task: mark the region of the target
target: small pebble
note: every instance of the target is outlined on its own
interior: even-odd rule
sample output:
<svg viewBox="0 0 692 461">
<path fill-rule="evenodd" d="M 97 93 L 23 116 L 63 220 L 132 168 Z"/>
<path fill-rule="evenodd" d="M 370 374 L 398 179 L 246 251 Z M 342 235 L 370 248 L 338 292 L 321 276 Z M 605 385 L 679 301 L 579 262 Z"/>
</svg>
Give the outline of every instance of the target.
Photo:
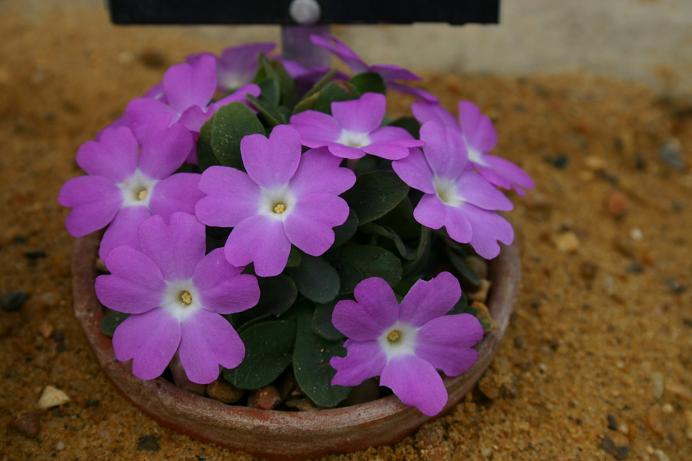
<svg viewBox="0 0 692 461">
<path fill-rule="evenodd" d="M 666 454 L 666 453 L 659 449 L 655 449 L 653 452 L 653 454 L 657 457 L 658 461 L 670 461 L 670 459 Z"/>
<path fill-rule="evenodd" d="M 661 158 L 667 165 L 676 170 L 681 170 L 685 168 L 686 164 L 682 157 L 682 150 L 680 141 L 675 138 L 669 138 L 659 150 L 659 154 Z"/>
<path fill-rule="evenodd" d="M 586 167 L 592 170 L 596 171 L 605 169 L 607 167 L 607 163 L 602 157 L 594 156 L 587 156 L 585 159 L 585 163 Z"/>
<path fill-rule="evenodd" d="M 19 290 L 7 293 L 0 298 L 0 305 L 4 311 L 18 311 L 24 304 L 28 300 L 30 296 L 27 292 Z"/>
<path fill-rule="evenodd" d="M 615 430 L 617 430 L 618 425 L 615 416 L 611 414 L 607 414 L 607 425 L 608 429 Z"/>
<path fill-rule="evenodd" d="M 669 403 L 665 403 L 662 407 L 662 410 L 664 414 L 671 414 L 675 411 L 674 410 L 673 406 Z"/>
<path fill-rule="evenodd" d="M 61 441 L 60 441 L 55 445 L 55 449 L 58 451 L 62 451 L 65 447 L 65 443 Z"/>
<path fill-rule="evenodd" d="M 662 399 L 665 388 L 665 384 L 664 379 L 662 374 L 658 372 L 654 372 L 651 376 L 654 397 L 658 400 Z"/>
<path fill-rule="evenodd" d="M 616 218 L 620 218 L 625 215 L 629 208 L 629 203 L 626 195 L 621 192 L 617 191 L 609 195 L 606 201 L 606 207 L 607 211 L 612 217 Z"/>
<path fill-rule="evenodd" d="M 251 393 L 248 398 L 248 406 L 255 408 L 266 410 L 274 409 L 281 401 L 280 395 L 276 387 L 269 385 L 271 386 L 266 386 L 258 390 Z"/>
<path fill-rule="evenodd" d="M 41 412 L 37 411 L 34 411 L 22 414 L 12 420 L 9 427 L 15 430 L 21 434 L 29 438 L 35 438 L 39 435 L 41 428 L 41 422 L 40 420 Z"/>
<path fill-rule="evenodd" d="M 523 337 L 521 336 L 515 336 L 513 340 L 513 341 L 515 348 L 519 349 L 523 349 L 525 345 L 525 341 Z"/>
<path fill-rule="evenodd" d="M 598 272 L 599 268 L 596 264 L 590 261 L 585 261 L 580 264 L 579 269 L 580 274 L 583 280 L 589 283 L 593 282 Z"/>
<path fill-rule="evenodd" d="M 680 294 L 686 291 L 687 287 L 679 282 L 679 281 L 675 279 L 670 277 L 667 277 L 664 279 L 665 283 L 670 291 L 675 294 Z"/>
<path fill-rule="evenodd" d="M 46 339 L 50 337 L 53 332 L 53 326 L 48 323 L 44 322 L 39 326 L 39 331 L 42 337 Z"/>
<path fill-rule="evenodd" d="M 563 153 L 558 153 L 558 154 L 546 156 L 544 160 L 550 164 L 556 169 L 563 170 L 567 168 L 569 164 L 569 157 Z"/>
<path fill-rule="evenodd" d="M 577 235 L 570 231 L 562 232 L 553 237 L 553 241 L 558 250 L 562 252 L 569 253 L 576 252 L 580 245 L 580 242 Z"/>
<path fill-rule="evenodd" d="M 157 435 L 143 435 L 138 438 L 137 445 L 137 450 L 142 451 L 146 451 L 155 452 L 159 451 L 160 447 L 160 437 Z"/>
<path fill-rule="evenodd" d="M 661 408 L 657 405 L 654 405 L 649 408 L 645 421 L 648 427 L 656 434 L 660 436 L 665 436 L 665 429 L 663 421 L 663 417 Z"/>
<path fill-rule="evenodd" d="M 473 301 L 485 302 L 487 298 L 491 285 L 490 281 L 486 279 L 482 279 L 480 282 L 477 290 L 469 295 L 469 298 Z"/>
<path fill-rule="evenodd" d="M 626 270 L 628 273 L 635 274 L 639 274 L 643 273 L 645 268 L 644 267 L 641 263 L 637 261 L 633 261 L 627 266 Z"/>
<path fill-rule="evenodd" d="M 629 447 L 625 445 L 623 446 L 618 446 L 609 436 L 604 436 L 601 441 L 600 448 L 604 451 L 609 454 L 617 460 L 624 460 L 628 458 L 629 452 Z"/>
<path fill-rule="evenodd" d="M 692 440 L 692 410 L 685 410 L 686 428 L 685 432 L 688 439 Z"/>
<path fill-rule="evenodd" d="M 29 262 L 34 264 L 39 261 L 39 260 L 47 257 L 47 253 L 45 251 L 41 250 L 32 250 L 24 253 L 24 256 Z"/>
<path fill-rule="evenodd" d="M 633 240 L 637 241 L 641 241 L 643 238 L 643 232 L 638 228 L 633 228 L 630 232 L 630 236 Z"/>
<path fill-rule="evenodd" d="M 290 399 L 285 402 L 285 404 L 288 408 L 292 408 L 301 411 L 315 411 L 319 409 L 308 399 Z"/>
<path fill-rule="evenodd" d="M 208 396 L 216 400 L 229 404 L 235 403 L 242 399 L 245 392 L 242 390 L 237 388 L 226 381 L 222 378 L 220 378 L 206 386 L 206 392 Z"/>
<path fill-rule="evenodd" d="M 42 409 L 47 409 L 55 407 L 60 406 L 70 401 L 69 396 L 61 390 L 51 385 L 47 385 L 43 390 L 38 402 L 38 407 Z"/>
</svg>

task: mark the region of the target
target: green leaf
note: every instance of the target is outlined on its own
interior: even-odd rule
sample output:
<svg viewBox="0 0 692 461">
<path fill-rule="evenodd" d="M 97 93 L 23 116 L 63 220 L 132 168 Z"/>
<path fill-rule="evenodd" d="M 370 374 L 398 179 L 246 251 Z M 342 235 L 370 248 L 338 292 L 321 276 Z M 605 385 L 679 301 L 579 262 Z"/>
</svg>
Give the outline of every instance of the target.
<svg viewBox="0 0 692 461">
<path fill-rule="evenodd" d="M 122 313 L 116 311 L 108 310 L 102 319 L 100 324 L 101 332 L 105 335 L 111 337 L 113 336 L 115 330 L 124 320 L 128 318 L 129 314 Z"/>
<path fill-rule="evenodd" d="M 332 385 L 331 381 L 335 373 L 334 369 L 330 366 L 329 361 L 334 355 L 344 355 L 344 349 L 340 341 L 329 341 L 316 334 L 312 328 L 313 311 L 307 306 L 302 306 L 298 312 L 296 335 L 293 356 L 293 369 L 296 380 L 300 388 L 317 406 L 330 408 L 334 407 L 344 400 L 351 391 L 351 388 Z"/>
<path fill-rule="evenodd" d="M 365 73 L 357 74 L 350 79 L 350 83 L 362 94 L 370 92 L 385 94 L 386 92 L 386 86 L 384 80 L 379 74 L 372 72 L 363 72 Z"/>
<path fill-rule="evenodd" d="M 211 166 L 218 165 L 221 164 L 214 154 L 211 143 L 212 124 L 210 120 L 202 126 L 197 143 L 197 158 L 199 167 L 202 172 Z"/>
<path fill-rule="evenodd" d="M 448 247 L 446 247 L 447 256 L 450 262 L 459 275 L 472 285 L 477 286 L 480 284 L 480 279 L 476 273 L 468 266 L 463 257 L 453 250 Z"/>
<path fill-rule="evenodd" d="M 279 109 L 279 107 L 266 102 L 251 95 L 247 95 L 246 98 L 250 104 L 254 107 L 267 123 L 269 125 L 273 127 L 274 126 L 287 123 Z"/>
<path fill-rule="evenodd" d="M 393 126 L 402 128 L 409 132 L 414 138 L 418 139 L 421 125 L 415 118 L 406 116 L 398 118 L 389 123 L 389 126 Z"/>
<path fill-rule="evenodd" d="M 336 271 L 327 261 L 320 257 L 315 257 L 307 255 L 302 255 L 302 260 L 299 267 L 287 269 L 288 274 L 294 279 L 300 293 L 306 298 L 317 303 L 325 303 L 334 299 L 339 292 L 340 284 L 339 275 Z"/>
<path fill-rule="evenodd" d="M 332 81 L 320 92 L 315 102 L 313 109 L 319 111 L 327 113 L 331 113 L 331 104 L 335 102 L 356 99 L 359 97 L 359 93 L 355 87 L 348 82 L 340 81 Z"/>
<path fill-rule="evenodd" d="M 326 73 L 308 90 L 300 101 L 294 107 L 293 113 L 297 113 L 312 108 L 319 97 L 319 93 L 325 86 L 331 82 L 337 70 L 331 69 Z"/>
<path fill-rule="evenodd" d="M 361 232 L 385 238 L 391 241 L 401 257 L 407 260 L 414 260 L 418 250 L 408 248 L 399 235 L 391 228 L 375 223 L 369 223 L 360 228 Z"/>
<path fill-rule="evenodd" d="M 273 317 L 277 317 L 285 313 L 295 303 L 298 293 L 295 283 L 289 276 L 283 274 L 278 276 L 265 278 L 265 277 L 258 278 L 260 293 L 260 298 L 258 304 L 251 309 L 233 315 L 234 321 L 239 325 L 241 330 L 258 321 Z"/>
<path fill-rule="evenodd" d="M 416 252 L 415 258 L 404 266 L 404 273 L 408 275 L 426 272 L 426 266 L 428 268 L 431 257 L 432 238 L 430 229 L 425 226 L 421 227 L 421 232 Z"/>
<path fill-rule="evenodd" d="M 408 197 L 406 197 L 391 211 L 382 218 L 378 220 L 379 224 L 389 227 L 395 231 L 402 239 L 407 240 L 417 238 L 419 238 L 422 226 L 416 222 L 413 216 L 413 208 Z"/>
<path fill-rule="evenodd" d="M 406 196 L 409 189 L 407 185 L 398 178 L 393 171 L 374 171 L 360 175 L 352 188 L 344 193 L 343 197 L 348 203 L 350 208 L 356 213 L 361 226 L 382 217 L 396 207 Z"/>
<path fill-rule="evenodd" d="M 204 164 L 209 164 L 208 152 L 209 148 L 220 165 L 243 169 L 243 165 L 240 152 L 240 141 L 245 135 L 257 133 L 265 134 L 264 127 L 251 109 L 241 103 L 232 103 L 220 108 L 216 113 L 203 127 L 200 134 L 200 145 L 203 151 L 202 155 Z"/>
<path fill-rule="evenodd" d="M 332 302 L 330 303 L 317 305 L 312 318 L 312 327 L 315 332 L 325 339 L 330 340 L 342 340 L 344 337 L 334 326 L 332 322 L 332 315 L 336 302 Z"/>
<path fill-rule="evenodd" d="M 280 102 L 281 93 L 280 92 L 280 86 L 278 80 L 273 78 L 267 78 L 257 83 L 261 90 L 260 97 L 267 105 L 278 106 Z"/>
<path fill-rule="evenodd" d="M 332 248 L 338 247 L 342 245 L 348 241 L 356 233 L 359 223 L 357 216 L 353 212 L 352 210 L 349 210 L 349 215 L 345 223 L 335 228 L 334 229 L 335 237 L 335 241 Z"/>
<path fill-rule="evenodd" d="M 276 320 L 255 324 L 242 332 L 240 336 L 245 346 L 245 357 L 240 366 L 234 369 L 223 369 L 223 376 L 231 384 L 242 389 L 257 389 L 274 381 L 287 367 L 292 362 L 293 348 L 295 341 L 296 326 L 294 320 Z"/>
<path fill-rule="evenodd" d="M 293 246 L 292 245 L 289 255 L 286 267 L 292 268 L 293 267 L 297 267 L 301 264 L 302 256 L 302 252 L 295 247 Z"/>
<path fill-rule="evenodd" d="M 402 275 L 401 261 L 392 253 L 380 247 L 369 245 L 349 244 L 341 248 L 334 260 L 334 264 L 341 279 L 341 293 L 346 294 L 351 293 L 357 284 L 364 279 L 376 276 L 384 278 L 391 286 L 395 286 L 400 282 Z"/>
</svg>

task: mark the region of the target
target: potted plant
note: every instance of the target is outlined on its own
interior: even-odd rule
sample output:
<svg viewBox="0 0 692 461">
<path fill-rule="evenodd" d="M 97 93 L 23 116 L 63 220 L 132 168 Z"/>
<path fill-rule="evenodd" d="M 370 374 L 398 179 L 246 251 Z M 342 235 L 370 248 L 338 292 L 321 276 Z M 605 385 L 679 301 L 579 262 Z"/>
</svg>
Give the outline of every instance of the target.
<svg viewBox="0 0 692 461">
<path fill-rule="evenodd" d="M 73 262 L 75 311 L 106 374 L 129 399 L 163 424 L 203 439 L 272 458 L 300 458 L 394 442 L 459 401 L 485 370 L 506 327 L 519 280 L 519 264 L 512 226 L 500 213 L 513 207 L 501 189 L 523 190 L 534 186 L 530 177 L 517 166 L 490 153 L 497 139 L 490 119 L 471 102 L 461 101 L 455 118 L 428 91 L 406 85 L 418 76 L 393 65 L 368 65 L 334 36 L 313 36 L 312 42 L 338 56 L 352 72 L 307 68 L 272 54 L 273 44 L 255 44 L 226 49 L 221 56 L 198 54 L 166 70 L 162 83 L 129 103 L 122 117 L 78 149 L 77 162 L 87 175 L 68 180 L 60 192 L 59 203 L 71 209 L 65 226 L 77 238 Z M 387 118 L 385 91 L 413 94 L 412 117 Z"/>
</svg>

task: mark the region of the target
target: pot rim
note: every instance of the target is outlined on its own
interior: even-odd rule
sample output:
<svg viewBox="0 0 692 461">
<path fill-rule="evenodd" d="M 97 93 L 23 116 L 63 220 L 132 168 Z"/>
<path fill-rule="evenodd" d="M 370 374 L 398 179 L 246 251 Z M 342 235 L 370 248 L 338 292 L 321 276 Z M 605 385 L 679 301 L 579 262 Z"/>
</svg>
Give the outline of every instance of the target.
<svg viewBox="0 0 692 461">
<path fill-rule="evenodd" d="M 393 443 L 404 437 L 430 418 L 403 404 L 393 395 L 344 407 L 306 411 L 263 410 L 244 406 L 234 406 L 189 392 L 160 377 L 151 381 L 143 381 L 131 375 L 129 362 L 119 362 L 115 359 L 110 338 L 102 334 L 100 327 L 103 312 L 94 290 L 99 234 L 76 239 L 73 250 L 72 265 L 75 314 L 79 321 L 90 344 L 107 376 L 124 395 L 146 413 L 164 425 L 197 438 L 208 440 L 233 448 L 276 458 L 311 456 L 332 452 L 347 451 L 384 443 Z M 448 411 L 470 390 L 489 365 L 506 330 L 520 281 L 519 251 L 516 243 L 502 248 L 500 256 L 489 262 L 489 279 L 493 284 L 486 304 L 495 323 L 495 328 L 487 334 L 477 348 L 478 360 L 465 374 L 452 378 L 443 378 L 450 397 L 444 411 Z M 294 440 L 298 437 L 309 438 L 328 435 L 344 438 L 342 445 L 339 439 L 332 439 L 331 445 L 322 446 L 312 438 L 310 449 Z M 244 431 L 244 438 L 260 438 L 256 447 L 227 439 L 229 433 L 236 435 L 235 431 Z M 355 428 L 370 428 L 374 433 L 351 439 L 343 431 Z M 384 425 L 400 424 L 396 430 L 378 432 Z M 269 445 L 284 443 L 281 450 Z M 269 434 L 276 440 L 261 440 Z"/>
</svg>

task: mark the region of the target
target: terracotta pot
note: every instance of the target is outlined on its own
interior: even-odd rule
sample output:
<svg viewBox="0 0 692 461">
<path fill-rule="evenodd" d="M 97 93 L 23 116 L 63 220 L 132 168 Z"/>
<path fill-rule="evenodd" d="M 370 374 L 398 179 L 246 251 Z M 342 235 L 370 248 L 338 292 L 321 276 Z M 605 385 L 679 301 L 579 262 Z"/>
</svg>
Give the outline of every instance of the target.
<svg viewBox="0 0 692 461">
<path fill-rule="evenodd" d="M 76 240 L 72 261 L 75 314 L 79 320 L 99 362 L 109 378 L 123 394 L 143 411 L 162 425 L 196 438 L 272 459 L 303 459 L 331 453 L 353 451 L 377 445 L 394 443 L 411 433 L 429 419 L 415 409 L 405 406 L 393 395 L 365 403 L 340 408 L 301 412 L 267 411 L 241 406 L 232 406 L 188 392 L 161 378 L 146 382 L 135 378 L 130 371 L 130 364 L 115 361 L 110 339 L 100 332 L 102 309 L 94 293 L 95 264 L 98 244 L 97 235 Z M 479 359 L 467 373 L 457 378 L 446 379 L 449 401 L 445 411 L 455 405 L 474 385 L 489 365 L 507 326 L 520 278 L 520 266 L 517 246 L 504 247 L 500 256 L 490 263 L 490 278 L 493 283 L 488 306 L 497 328 L 485 337 L 479 347 Z"/>
</svg>

